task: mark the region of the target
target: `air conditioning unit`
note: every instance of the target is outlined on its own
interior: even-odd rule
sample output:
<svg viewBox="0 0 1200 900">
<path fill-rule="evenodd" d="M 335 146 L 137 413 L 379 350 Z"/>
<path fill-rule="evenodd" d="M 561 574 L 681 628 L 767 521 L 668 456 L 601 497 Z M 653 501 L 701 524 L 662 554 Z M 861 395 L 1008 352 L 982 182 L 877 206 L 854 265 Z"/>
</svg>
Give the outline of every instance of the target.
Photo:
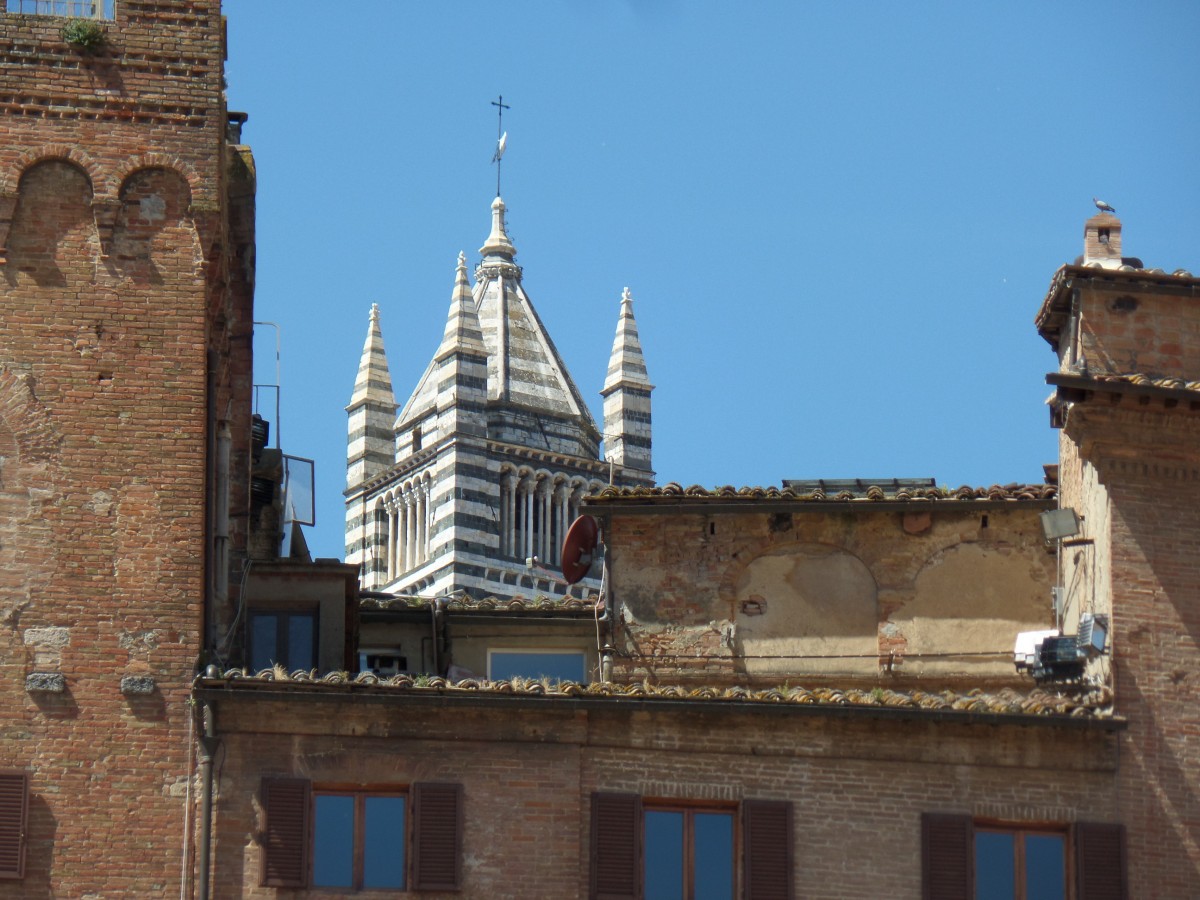
<svg viewBox="0 0 1200 900">
<path fill-rule="evenodd" d="M 1079 631 L 1077 642 L 1079 651 L 1089 657 L 1101 655 L 1105 651 L 1109 624 L 1108 616 L 1101 614 L 1085 613 L 1080 617 Z"/>
<path fill-rule="evenodd" d="M 382 651 L 366 650 L 359 653 L 359 665 L 360 671 L 371 672 L 379 677 L 387 678 L 407 672 L 407 661 L 405 657 L 393 651 Z"/>
<path fill-rule="evenodd" d="M 1032 670 L 1037 663 L 1039 648 L 1044 639 L 1060 635 L 1057 629 L 1053 629 L 1034 631 L 1022 632 L 1017 635 L 1014 651 L 1014 663 L 1018 672 Z"/>
</svg>

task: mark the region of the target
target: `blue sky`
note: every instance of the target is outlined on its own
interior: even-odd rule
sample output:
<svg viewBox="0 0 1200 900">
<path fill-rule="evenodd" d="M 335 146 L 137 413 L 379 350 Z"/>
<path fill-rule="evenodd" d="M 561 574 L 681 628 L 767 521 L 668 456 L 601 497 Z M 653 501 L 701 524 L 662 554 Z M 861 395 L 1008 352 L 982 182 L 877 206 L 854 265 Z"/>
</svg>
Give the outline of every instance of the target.
<svg viewBox="0 0 1200 900">
<path fill-rule="evenodd" d="M 931 477 L 952 486 L 1040 480 L 1057 447 L 1044 404 L 1053 355 L 1031 324 L 1055 268 L 1079 255 L 1093 195 L 1119 209 L 1127 253 L 1151 266 L 1200 272 L 1200 55 L 1200 3 L 716 2 L 709 0 L 458 2 L 227 0 L 229 108 L 250 113 L 244 134 L 258 164 L 257 319 L 278 322 L 282 332 L 282 436 L 285 452 L 317 460 L 318 525 L 307 535 L 316 555 L 342 557 L 346 412 L 372 302 L 378 302 L 397 400 L 403 404 L 437 346 L 449 304 L 457 253 L 477 262 L 495 189 L 496 96 L 507 102 L 503 192 L 527 290 L 596 417 L 623 286 L 631 288 L 654 393 L 654 462 L 660 483 L 768 485 L 789 477 Z M 274 333 L 258 329 L 256 381 L 274 381 Z"/>
</svg>

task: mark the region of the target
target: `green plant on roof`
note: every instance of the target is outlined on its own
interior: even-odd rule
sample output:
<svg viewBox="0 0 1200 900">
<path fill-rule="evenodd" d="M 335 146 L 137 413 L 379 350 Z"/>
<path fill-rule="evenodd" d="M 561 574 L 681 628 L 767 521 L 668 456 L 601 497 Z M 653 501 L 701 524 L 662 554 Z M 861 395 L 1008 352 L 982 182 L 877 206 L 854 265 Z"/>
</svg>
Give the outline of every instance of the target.
<svg viewBox="0 0 1200 900">
<path fill-rule="evenodd" d="M 80 18 L 75 18 L 67 21 L 63 26 L 60 33 L 63 40 L 68 44 L 84 52 L 91 53 L 97 52 L 105 43 L 105 30 L 102 23 L 94 19 Z"/>
</svg>

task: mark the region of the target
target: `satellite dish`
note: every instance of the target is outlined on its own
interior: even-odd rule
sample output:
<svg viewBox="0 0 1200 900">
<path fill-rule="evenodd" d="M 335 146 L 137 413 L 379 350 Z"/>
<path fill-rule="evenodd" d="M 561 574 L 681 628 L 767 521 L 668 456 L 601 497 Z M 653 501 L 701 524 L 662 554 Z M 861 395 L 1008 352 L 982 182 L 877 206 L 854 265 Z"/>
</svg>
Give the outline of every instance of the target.
<svg viewBox="0 0 1200 900">
<path fill-rule="evenodd" d="M 599 527 L 595 518 L 589 515 L 581 515 L 570 525 L 563 543 L 561 559 L 564 579 L 568 584 L 575 584 L 586 576 L 595 557 L 595 551 L 599 543 Z"/>
</svg>

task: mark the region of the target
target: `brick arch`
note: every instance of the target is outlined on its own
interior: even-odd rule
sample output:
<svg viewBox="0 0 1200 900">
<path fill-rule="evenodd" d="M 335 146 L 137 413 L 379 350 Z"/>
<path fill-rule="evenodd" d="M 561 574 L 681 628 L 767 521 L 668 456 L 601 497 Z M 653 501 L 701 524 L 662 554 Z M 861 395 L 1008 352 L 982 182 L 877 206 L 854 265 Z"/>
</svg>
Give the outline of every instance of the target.
<svg viewBox="0 0 1200 900">
<path fill-rule="evenodd" d="M 733 620 L 737 626 L 738 654 L 746 659 L 746 674 L 766 677 L 792 673 L 873 675 L 877 668 L 879 605 L 879 586 L 877 576 L 863 559 L 842 544 L 807 540 L 762 543 L 751 553 L 737 554 L 746 561 L 727 574 L 722 594 L 733 598 Z"/>
<path fill-rule="evenodd" d="M 94 197 L 115 196 L 114 183 L 106 178 L 100 165 L 84 151 L 74 145 L 50 143 L 26 151 L 18 156 L 8 168 L 0 171 L 0 194 L 15 194 L 18 189 L 21 178 L 26 171 L 43 162 L 52 161 L 67 161 L 81 169 L 87 177 Z"/>
<path fill-rule="evenodd" d="M 176 173 L 188 186 L 192 201 L 202 189 L 202 180 L 194 168 L 186 162 L 178 157 L 160 153 L 151 153 L 129 158 L 113 170 L 113 183 L 119 188 L 114 197 L 130 178 L 142 170 L 153 169 L 167 170 Z"/>
</svg>

